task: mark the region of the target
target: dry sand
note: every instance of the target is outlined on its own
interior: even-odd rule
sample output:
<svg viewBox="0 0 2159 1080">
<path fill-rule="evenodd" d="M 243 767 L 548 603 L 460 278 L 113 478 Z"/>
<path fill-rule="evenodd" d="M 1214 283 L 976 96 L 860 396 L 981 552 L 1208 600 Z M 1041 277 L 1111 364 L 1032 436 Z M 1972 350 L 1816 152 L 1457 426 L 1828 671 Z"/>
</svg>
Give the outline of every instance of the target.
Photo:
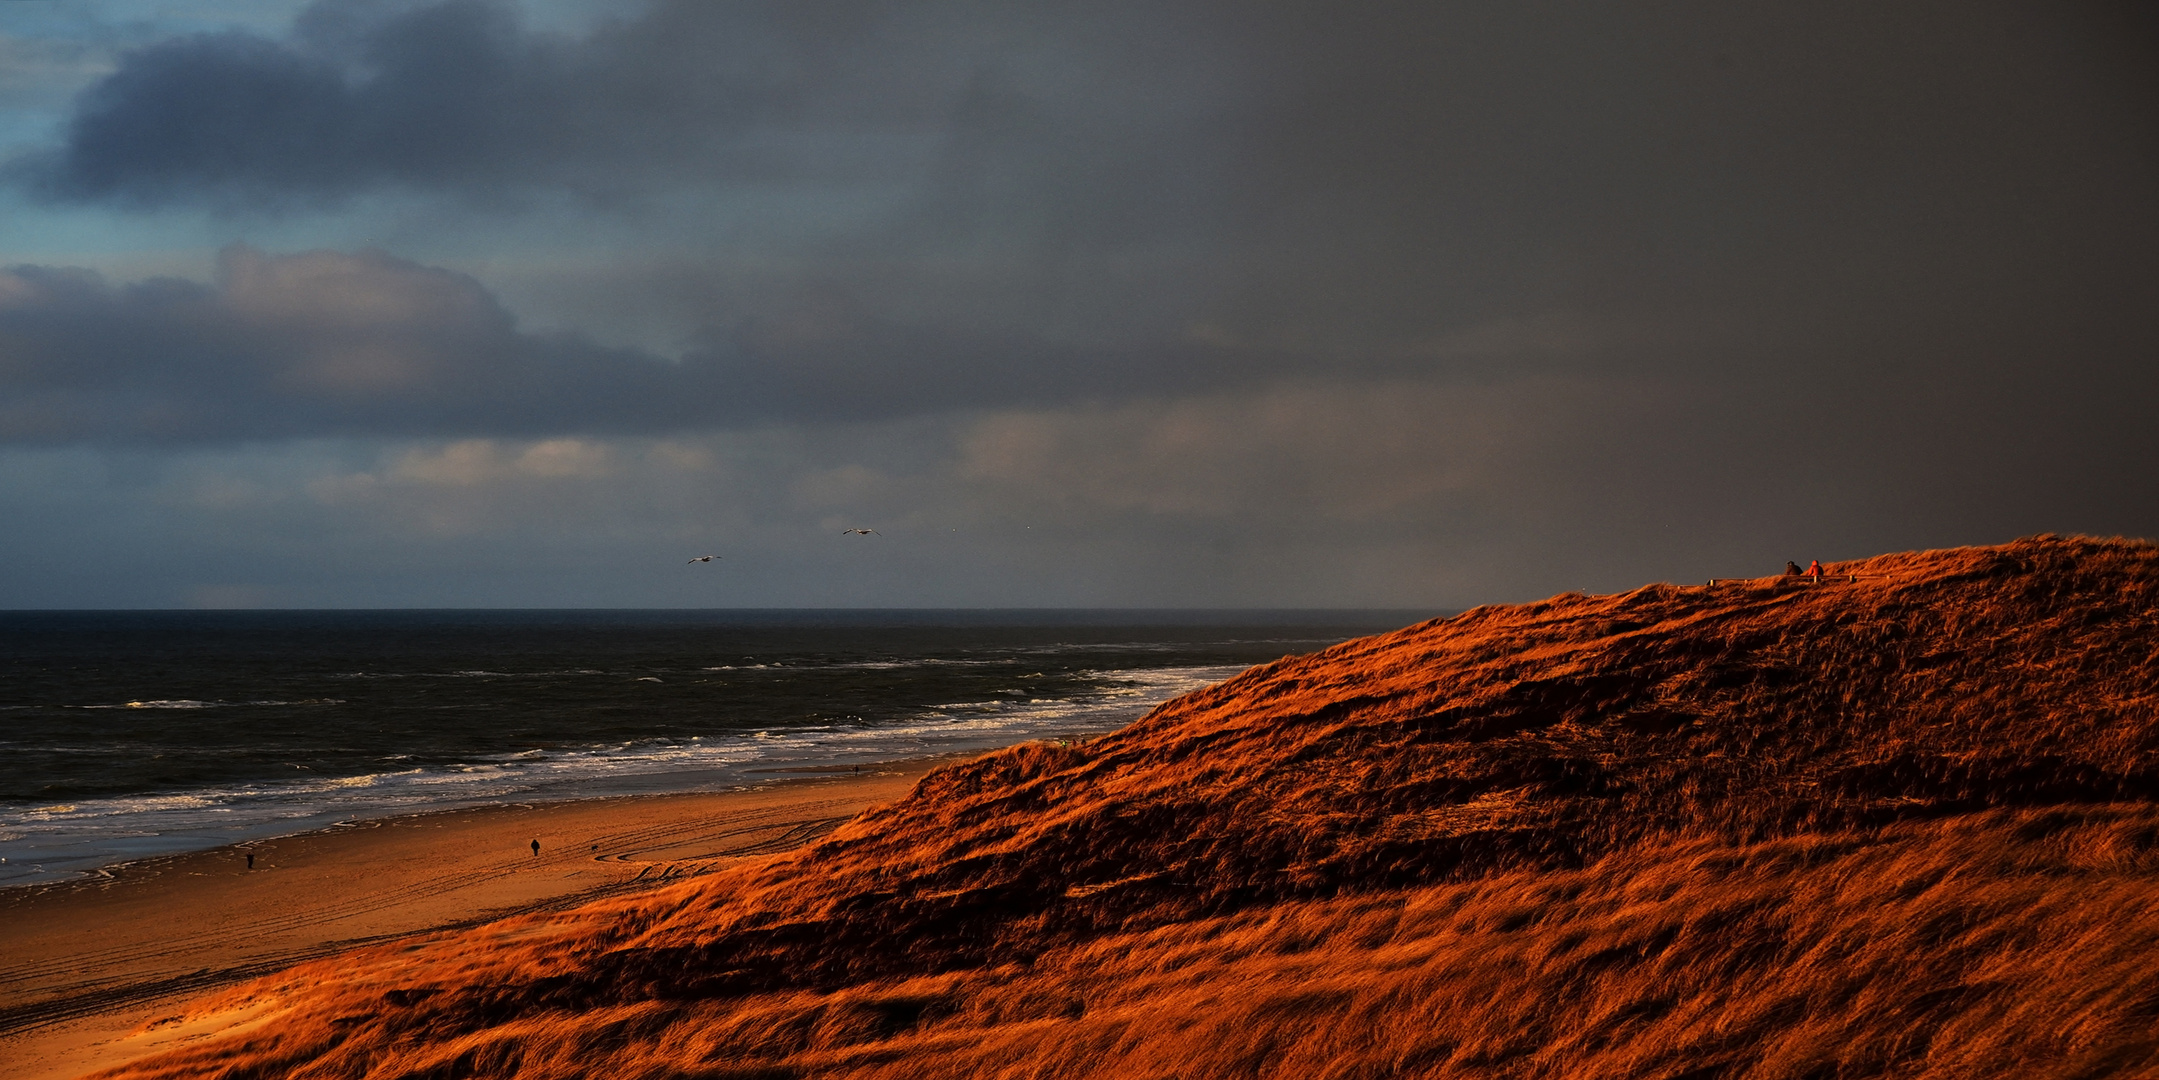
<svg viewBox="0 0 2159 1080">
<path fill-rule="evenodd" d="M 365 822 L 324 831 L 126 864 L 99 878 L 0 890 L 0 1077 L 16 1080 L 62 1080 L 173 1045 L 194 1033 L 170 1026 L 139 1031 L 181 999 L 349 947 L 529 911 L 566 907 L 808 843 L 871 805 L 897 800 L 937 761 L 878 766 L 878 771 L 808 777 L 749 791 L 507 805 Z"/>
</svg>

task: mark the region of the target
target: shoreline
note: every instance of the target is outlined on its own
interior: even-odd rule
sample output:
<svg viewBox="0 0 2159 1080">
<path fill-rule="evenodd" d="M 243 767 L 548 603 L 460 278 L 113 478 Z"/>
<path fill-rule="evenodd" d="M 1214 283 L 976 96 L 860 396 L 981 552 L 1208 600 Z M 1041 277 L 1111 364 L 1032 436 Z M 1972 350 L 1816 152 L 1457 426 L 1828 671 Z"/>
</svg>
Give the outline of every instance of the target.
<svg viewBox="0 0 2159 1080">
<path fill-rule="evenodd" d="M 461 807 L 352 822 L 289 835 L 108 865 L 95 875 L 0 889 L 0 1045 L 15 1077 L 62 1080 L 168 1046 L 185 1033 L 137 1031 L 172 1002 L 340 951 L 644 889 L 813 842 L 867 808 L 902 798 L 931 769 L 980 756 L 972 751 L 865 766 L 781 769 L 767 782 L 735 791 L 643 794 Z"/>
<path fill-rule="evenodd" d="M 244 859 L 245 854 L 282 841 L 402 821 L 515 808 L 534 810 L 566 805 L 634 800 L 739 795 L 766 790 L 784 784 L 832 779 L 867 778 L 892 771 L 969 760 L 991 750 L 967 750 L 945 754 L 852 765 L 776 766 L 741 770 L 747 779 L 737 786 L 534 798 L 522 797 L 490 802 L 455 801 L 437 808 L 408 809 L 377 815 L 355 816 L 323 824 L 313 823 L 289 832 L 273 833 L 199 847 L 185 848 L 125 858 L 61 876 L 0 883 L 0 909 L 22 892 L 99 884 L 146 871 L 154 872 L 162 864 L 225 853 Z"/>
<path fill-rule="evenodd" d="M 764 748 L 757 756 L 720 763 L 693 763 L 604 776 L 493 778 L 481 785 L 506 784 L 493 791 L 463 792 L 452 786 L 427 784 L 434 797 L 415 798 L 394 788 L 372 804 L 368 795 L 291 799 L 277 790 L 241 792 L 233 808 L 218 805 L 236 792 L 222 789 L 159 791 L 81 799 L 81 803 L 35 808 L 19 802 L 0 812 L 0 831 L 17 843 L 0 843 L 0 852 L 13 860 L 0 860 L 0 897 L 17 890 L 101 878 L 115 869 L 208 850 L 243 848 L 281 837 L 340 827 L 355 821 L 380 820 L 520 802 L 534 804 L 746 790 L 792 776 L 840 774 L 923 758 L 961 760 L 1022 742 L 1062 738 L 1095 738 L 1120 729 L 1170 698 L 1221 680 L 1191 677 L 1193 672 L 1232 677 L 1250 666 L 1206 665 L 1159 670 L 1188 677 L 1192 685 L 1154 686 L 1168 696 L 1142 695 L 1140 700 L 1096 704 L 1088 716 L 1065 716 L 1013 730 L 960 730 L 906 745 L 826 747 L 814 753 L 803 747 Z M 80 823 L 11 816 L 85 809 Z M 176 808 L 142 804 L 174 801 L 190 804 Z M 357 784 L 353 791 L 375 792 L 369 784 Z"/>
</svg>

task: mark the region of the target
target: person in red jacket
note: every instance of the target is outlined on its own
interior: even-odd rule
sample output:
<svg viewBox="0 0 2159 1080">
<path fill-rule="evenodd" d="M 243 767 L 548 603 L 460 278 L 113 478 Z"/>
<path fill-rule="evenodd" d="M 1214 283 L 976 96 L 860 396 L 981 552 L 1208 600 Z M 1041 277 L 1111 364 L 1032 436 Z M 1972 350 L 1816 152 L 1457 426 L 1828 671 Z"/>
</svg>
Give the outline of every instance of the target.
<svg viewBox="0 0 2159 1080">
<path fill-rule="evenodd" d="M 1807 576 L 1818 582 L 1820 581 L 1824 572 L 1819 560 L 1812 560 L 1806 572 Z"/>
</svg>

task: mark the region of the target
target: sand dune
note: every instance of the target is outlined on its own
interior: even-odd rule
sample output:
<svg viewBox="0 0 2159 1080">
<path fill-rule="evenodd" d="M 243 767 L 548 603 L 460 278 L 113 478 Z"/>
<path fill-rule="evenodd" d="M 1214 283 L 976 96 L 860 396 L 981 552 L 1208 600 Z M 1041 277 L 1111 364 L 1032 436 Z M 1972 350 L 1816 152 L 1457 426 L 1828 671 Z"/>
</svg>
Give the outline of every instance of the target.
<svg viewBox="0 0 2159 1080">
<path fill-rule="evenodd" d="M 2043 537 L 1998 547 L 1901 554 L 1830 567 L 1843 582 L 1744 581 L 1486 608 L 1254 669 L 1085 746 L 1024 746 L 930 774 L 907 796 L 800 850 L 742 861 L 676 886 L 320 961 L 204 999 L 173 1015 L 206 1037 L 114 1073 L 134 1077 L 1340 1076 L 1797 1077 L 2136 1076 L 2159 1062 L 2159 546 Z"/>
<path fill-rule="evenodd" d="M 927 763 L 863 776 L 832 777 L 746 792 L 495 807 L 368 822 L 344 828 L 129 864 L 100 877 L 0 893 L 0 1076 L 75 1076 L 99 1062 L 193 1036 L 204 1024 L 169 1025 L 148 1037 L 124 1038 L 134 1028 L 168 1014 L 175 1000 L 369 942 L 488 921 L 510 913 L 552 910 L 711 871 L 746 857 L 791 849 L 824 835 L 867 805 L 895 800 L 927 769 Z"/>
</svg>

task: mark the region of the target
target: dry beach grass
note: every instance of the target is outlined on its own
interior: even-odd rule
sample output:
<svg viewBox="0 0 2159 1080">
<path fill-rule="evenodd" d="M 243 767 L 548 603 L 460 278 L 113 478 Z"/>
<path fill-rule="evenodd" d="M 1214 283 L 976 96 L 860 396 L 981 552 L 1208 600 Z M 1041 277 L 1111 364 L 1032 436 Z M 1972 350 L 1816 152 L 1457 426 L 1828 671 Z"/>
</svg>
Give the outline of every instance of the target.
<svg viewBox="0 0 2159 1080">
<path fill-rule="evenodd" d="M 862 815 L 821 842 L 662 889 L 342 956 L 232 989 L 174 1014 L 207 1036 L 114 1073 L 125 1077 L 1432 1076 L 1586 1077 L 2139 1076 L 2159 1067 L 2159 546 L 2042 536 L 1997 547 L 1893 555 L 1830 567 L 1853 582 L 1670 586 L 1474 611 L 1254 669 L 1085 746 L 1021 746 L 929 774 L 905 799 Z"/>
<path fill-rule="evenodd" d="M 830 777 L 744 792 L 501 806 L 400 818 L 127 864 L 98 877 L 0 892 L 0 1077 L 69 1077 L 194 1033 L 168 1028 L 128 1039 L 129 1030 L 169 1014 L 176 1000 L 373 940 L 388 940 L 530 910 L 551 910 L 712 870 L 743 858 L 793 848 L 823 835 L 867 805 L 898 799 L 930 763 L 925 762 L 858 776 Z M 526 846 L 533 838 L 544 844 L 536 858 Z"/>
</svg>

